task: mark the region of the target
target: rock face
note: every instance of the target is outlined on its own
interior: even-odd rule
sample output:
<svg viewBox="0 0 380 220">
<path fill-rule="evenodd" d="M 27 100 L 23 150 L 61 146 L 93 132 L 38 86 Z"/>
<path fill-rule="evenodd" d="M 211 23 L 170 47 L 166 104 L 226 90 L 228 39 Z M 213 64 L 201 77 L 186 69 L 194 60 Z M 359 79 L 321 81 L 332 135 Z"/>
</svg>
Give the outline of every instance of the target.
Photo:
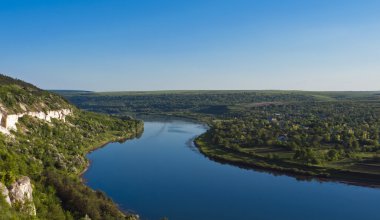
<svg viewBox="0 0 380 220">
<path fill-rule="evenodd" d="M 19 178 L 16 182 L 12 184 L 9 190 L 9 196 L 12 206 L 19 206 L 21 211 L 22 211 L 30 215 L 36 215 L 36 209 L 33 200 L 32 192 L 33 192 L 32 186 L 29 177 L 24 176 Z"/>
<path fill-rule="evenodd" d="M 18 123 L 19 118 L 20 118 L 26 115 L 34 117 L 44 121 L 51 122 L 51 119 L 57 119 L 65 121 L 65 117 L 72 114 L 72 111 L 69 109 L 60 109 L 62 110 L 43 112 L 27 112 L 18 114 L 14 114 L 8 115 L 1 112 L 0 113 L 0 132 L 4 134 L 9 135 L 11 130 L 16 130 L 17 128 L 16 124 Z"/>
<path fill-rule="evenodd" d="M 9 196 L 9 192 L 5 185 L 0 182 L 0 192 L 1 194 L 4 198 L 6 202 L 10 205 L 11 205 L 11 201 Z"/>
</svg>

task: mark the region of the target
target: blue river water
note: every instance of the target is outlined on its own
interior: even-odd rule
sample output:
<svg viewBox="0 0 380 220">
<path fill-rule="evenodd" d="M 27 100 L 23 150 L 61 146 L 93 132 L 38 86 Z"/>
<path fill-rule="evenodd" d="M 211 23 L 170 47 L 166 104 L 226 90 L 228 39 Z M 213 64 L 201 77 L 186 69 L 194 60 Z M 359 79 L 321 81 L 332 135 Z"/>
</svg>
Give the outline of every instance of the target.
<svg viewBox="0 0 380 220">
<path fill-rule="evenodd" d="M 181 121 L 155 122 L 145 122 L 145 131 L 141 138 L 121 143 L 112 143 L 87 155 L 92 163 L 84 177 L 91 188 L 103 191 L 125 210 L 131 210 L 139 214 L 142 219 L 157 220 L 166 217 L 170 220 L 303 220 L 375 220 L 380 219 L 380 189 L 352 186 L 338 183 L 313 181 L 300 181 L 292 177 L 284 176 L 277 176 L 267 173 L 243 169 L 231 165 L 221 164 L 210 160 L 198 152 L 191 140 L 206 131 L 205 127 L 197 123 Z"/>
</svg>

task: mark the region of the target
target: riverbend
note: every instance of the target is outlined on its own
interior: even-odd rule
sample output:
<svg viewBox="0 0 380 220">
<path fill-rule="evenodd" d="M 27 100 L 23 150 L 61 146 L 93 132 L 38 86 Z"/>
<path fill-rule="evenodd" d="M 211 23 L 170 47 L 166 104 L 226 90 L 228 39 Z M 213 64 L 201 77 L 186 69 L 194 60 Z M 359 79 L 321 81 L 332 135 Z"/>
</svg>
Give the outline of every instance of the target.
<svg viewBox="0 0 380 220">
<path fill-rule="evenodd" d="M 131 140 L 124 143 L 112 143 L 89 154 L 89 158 L 92 162 L 84 177 L 90 187 L 103 191 L 108 195 L 125 210 L 132 210 L 140 215 L 144 219 L 155 220 L 166 216 L 171 220 L 216 219 L 220 220 L 235 219 L 247 220 L 256 219 L 303 219 L 332 219 L 380 219 L 380 214 L 377 210 L 380 202 L 380 190 L 376 189 L 330 182 L 302 181 L 284 175 L 278 176 L 268 173 L 245 169 L 212 161 L 200 153 L 193 143 L 193 139 L 206 131 L 205 127 L 194 122 L 174 121 L 145 122 L 145 131 L 140 139 Z"/>
</svg>

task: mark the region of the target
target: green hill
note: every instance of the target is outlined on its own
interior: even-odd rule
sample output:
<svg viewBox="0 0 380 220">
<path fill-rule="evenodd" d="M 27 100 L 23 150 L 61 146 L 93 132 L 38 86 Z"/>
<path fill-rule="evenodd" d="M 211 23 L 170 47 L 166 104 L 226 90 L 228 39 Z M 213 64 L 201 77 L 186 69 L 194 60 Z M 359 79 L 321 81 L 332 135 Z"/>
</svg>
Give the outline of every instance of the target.
<svg viewBox="0 0 380 220">
<path fill-rule="evenodd" d="M 0 74 L 0 106 L 3 111 L 7 111 L 7 113 L 15 113 L 24 112 L 25 110 L 23 106 L 29 111 L 40 111 L 55 110 L 63 108 L 69 108 L 69 104 L 66 100 L 55 94 L 42 90 L 31 84 Z"/>
<path fill-rule="evenodd" d="M 70 109 L 70 114 L 63 119 L 53 118 L 49 120 L 42 120 L 32 115 L 26 115 L 18 119 L 17 129 L 11 130 L 9 135 L 0 132 L 0 183 L 9 189 L 21 177 L 25 176 L 30 178 L 33 186 L 33 201 L 27 201 L 34 204 L 37 214 L 33 216 L 25 210 L 25 204 L 19 204 L 13 203 L 11 207 L 5 200 L 0 198 L 0 212 L 1 219 L 79 219 L 87 216 L 93 219 L 134 219 L 134 216 L 127 213 L 122 213 L 114 203 L 104 194 L 90 189 L 83 184 L 79 176 L 87 166 L 88 162 L 85 156 L 88 152 L 108 142 L 135 138 L 143 131 L 143 122 L 135 120 L 125 120 L 100 114 L 82 111 L 73 106 L 63 98 L 58 95 L 42 90 L 31 84 L 2 75 L 0 75 L 0 113 L 3 119 L 17 113 L 33 112 L 43 114 L 49 111 L 65 109 Z"/>
</svg>

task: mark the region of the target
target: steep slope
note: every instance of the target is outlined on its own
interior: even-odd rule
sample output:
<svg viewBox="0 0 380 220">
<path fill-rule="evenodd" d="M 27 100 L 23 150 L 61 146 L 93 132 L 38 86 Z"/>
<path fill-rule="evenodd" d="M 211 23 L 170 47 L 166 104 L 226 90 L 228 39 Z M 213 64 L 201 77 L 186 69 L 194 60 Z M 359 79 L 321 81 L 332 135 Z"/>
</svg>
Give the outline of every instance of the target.
<svg viewBox="0 0 380 220">
<path fill-rule="evenodd" d="M 5 110 L 10 114 L 22 113 L 26 110 L 33 112 L 55 110 L 66 108 L 71 108 L 70 104 L 59 96 L 55 94 L 42 90 L 30 84 L 17 79 L 13 79 L 7 76 L 0 74 L 0 106 L 1 112 Z"/>
<path fill-rule="evenodd" d="M 40 89 L 28 83 L 5 76 L 0 74 L 0 196 L 0 211 L 1 219 L 79 219 L 87 216 L 93 219 L 135 219 L 134 215 L 122 213 L 114 203 L 102 193 L 93 191 L 84 185 L 79 176 L 89 163 L 85 156 L 89 151 L 106 143 L 112 141 L 124 140 L 136 137 L 142 132 L 143 126 L 142 122 L 134 120 L 123 120 L 99 114 L 86 112 L 77 109 L 65 100 L 59 96 Z"/>
</svg>

